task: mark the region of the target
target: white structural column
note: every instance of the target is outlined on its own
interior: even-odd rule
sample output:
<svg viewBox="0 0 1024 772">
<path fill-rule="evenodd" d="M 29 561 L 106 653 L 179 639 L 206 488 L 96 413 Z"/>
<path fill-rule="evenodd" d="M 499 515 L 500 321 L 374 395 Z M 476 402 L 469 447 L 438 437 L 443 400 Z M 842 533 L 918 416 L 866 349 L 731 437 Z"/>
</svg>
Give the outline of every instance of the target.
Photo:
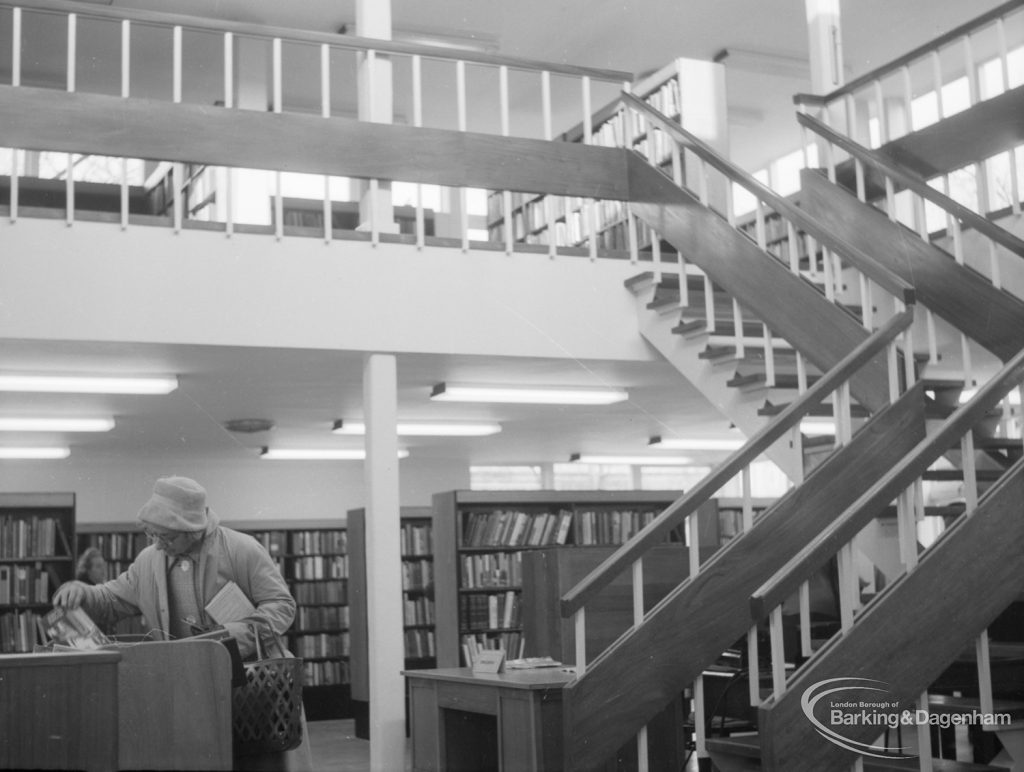
<svg viewBox="0 0 1024 772">
<path fill-rule="evenodd" d="M 809 40 L 809 57 L 812 92 L 816 94 L 827 94 L 843 85 L 843 57 L 840 18 L 840 0 L 805 0 Z"/>
<path fill-rule="evenodd" d="M 360 121 L 370 121 L 389 124 L 393 122 L 393 88 L 392 63 L 388 57 L 375 51 L 372 57 L 365 54 L 359 56 L 358 87 L 358 116 Z M 365 182 L 361 186 L 360 211 L 360 230 L 371 230 L 371 222 L 379 232 L 398 233 L 398 226 L 394 219 L 391 186 L 390 181 L 381 180 L 374 191 Z M 391 5 L 390 1 L 374 0 L 355 0 L 356 34 L 361 37 L 391 40 L 392 34 Z"/>
<path fill-rule="evenodd" d="M 405 725 L 404 684 L 400 673 L 404 665 L 400 537 L 398 451 L 397 438 L 397 371 L 395 355 L 371 354 L 364 363 L 363 397 L 367 427 L 365 473 L 366 503 L 366 556 L 369 687 L 370 768 L 372 772 L 390 772 L 404 767 Z"/>
<path fill-rule="evenodd" d="M 724 158 L 729 158 L 728 129 L 725 66 L 720 63 L 679 58 L 677 78 L 679 83 L 681 124 L 688 131 L 709 145 Z M 728 185 L 724 177 L 718 174 L 709 175 L 705 183 L 699 179 L 704 173 L 704 165 L 697 162 L 693 156 L 686 154 L 684 169 L 684 182 L 690 190 L 701 191 L 706 183 L 708 192 L 708 203 L 715 209 L 724 213 L 729 199 Z"/>
</svg>

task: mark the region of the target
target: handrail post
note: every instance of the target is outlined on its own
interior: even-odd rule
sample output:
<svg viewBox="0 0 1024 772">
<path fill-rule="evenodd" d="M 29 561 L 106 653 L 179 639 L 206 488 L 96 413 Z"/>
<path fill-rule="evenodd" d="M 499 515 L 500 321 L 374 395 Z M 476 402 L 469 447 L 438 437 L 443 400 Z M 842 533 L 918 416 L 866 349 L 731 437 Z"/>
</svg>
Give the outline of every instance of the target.
<svg viewBox="0 0 1024 772">
<path fill-rule="evenodd" d="M 575 660 L 574 664 L 577 678 L 584 675 L 587 667 L 586 650 L 586 631 L 585 608 L 581 607 L 574 613 L 575 647 Z"/>
</svg>

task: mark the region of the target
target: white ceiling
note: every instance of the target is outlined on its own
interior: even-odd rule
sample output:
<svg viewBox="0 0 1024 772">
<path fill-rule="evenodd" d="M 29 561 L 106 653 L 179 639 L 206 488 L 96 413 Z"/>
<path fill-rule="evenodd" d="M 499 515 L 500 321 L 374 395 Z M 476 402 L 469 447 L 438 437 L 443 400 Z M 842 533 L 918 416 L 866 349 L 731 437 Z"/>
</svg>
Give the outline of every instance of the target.
<svg viewBox="0 0 1024 772">
<path fill-rule="evenodd" d="M 178 373 L 180 389 L 167 397 L 116 397 L 0 395 L 4 415 L 114 414 L 118 427 L 108 434 L 55 437 L 7 435 L 4 445 L 63 439 L 79 452 L 116 456 L 187 452 L 228 459 L 255 453 L 261 445 L 304 446 L 357 444 L 358 438 L 334 438 L 328 431 L 335 418 L 361 418 L 362 354 L 336 352 L 153 345 L 126 345 L 0 340 L 0 365 L 5 370 L 89 371 Z M 411 439 L 402 442 L 413 454 L 478 463 L 564 461 L 572 452 L 639 452 L 651 435 L 731 437 L 727 423 L 667 363 L 639 364 L 417 355 L 398 358 L 400 416 L 404 418 L 484 418 L 500 420 L 506 428 L 497 436 L 474 439 Z M 608 0 L 523 0 L 513 3 L 490 0 L 394 0 L 394 25 L 438 31 L 477 31 L 497 38 L 501 54 L 644 73 L 678 56 L 709 58 L 722 49 L 745 49 L 805 58 L 807 49 L 803 0 L 646 0 L 625 4 Z M 966 3 L 959 0 L 845 0 L 843 34 L 848 74 L 857 75 L 998 4 L 995 0 Z M 794 142 L 791 95 L 810 88 L 803 80 L 727 68 L 731 109 L 744 120 L 731 126 L 732 156 L 742 164 L 755 168 L 765 154 Z M 601 408 L 443 406 L 427 399 L 432 384 L 442 381 L 589 383 L 595 378 L 630 390 L 630 402 Z M 351 0 L 304 0 L 290 4 L 263 0 L 177 0 L 171 8 L 165 0 L 114 0 L 115 5 L 333 32 L 355 18 Z M 278 426 L 270 433 L 236 436 L 221 428 L 226 419 L 271 418 Z"/>
</svg>

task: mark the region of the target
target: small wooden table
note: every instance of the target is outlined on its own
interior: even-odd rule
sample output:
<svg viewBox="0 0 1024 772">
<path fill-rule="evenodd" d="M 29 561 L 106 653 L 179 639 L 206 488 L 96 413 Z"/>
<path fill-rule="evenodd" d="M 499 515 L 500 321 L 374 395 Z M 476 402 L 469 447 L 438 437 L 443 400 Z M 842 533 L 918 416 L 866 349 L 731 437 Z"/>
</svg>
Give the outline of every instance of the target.
<svg viewBox="0 0 1024 772">
<path fill-rule="evenodd" d="M 558 668 L 511 671 L 499 674 L 476 674 L 467 668 L 404 671 L 410 690 L 412 752 L 414 772 L 470 771 L 562 770 L 562 687 L 574 678 L 573 674 Z"/>
</svg>

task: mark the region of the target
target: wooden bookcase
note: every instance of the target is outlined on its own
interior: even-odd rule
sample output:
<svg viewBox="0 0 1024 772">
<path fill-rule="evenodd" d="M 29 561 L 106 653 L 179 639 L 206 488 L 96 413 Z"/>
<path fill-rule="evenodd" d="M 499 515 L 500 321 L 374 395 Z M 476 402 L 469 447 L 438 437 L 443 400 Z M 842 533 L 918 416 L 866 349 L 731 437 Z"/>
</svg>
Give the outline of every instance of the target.
<svg viewBox="0 0 1024 772">
<path fill-rule="evenodd" d="M 450 491 L 433 496 L 437 662 L 439 667 L 456 667 L 463 663 L 462 647 L 469 635 L 486 647 L 503 647 L 511 658 L 532 648 L 522 637 L 522 558 L 525 551 L 551 545 L 596 545 L 621 543 L 660 513 L 681 494 L 670 491 Z M 561 521 L 563 513 L 569 516 L 569 526 L 560 537 L 557 524 L 544 538 L 544 528 L 539 526 L 541 538 L 530 539 L 534 522 L 548 515 Z M 718 539 L 718 510 L 709 506 L 707 516 L 715 521 L 701 528 L 710 546 L 712 531 Z M 682 543 L 684 537 L 678 531 L 672 538 Z M 527 519 L 516 538 L 517 523 Z"/>
<path fill-rule="evenodd" d="M 288 649 L 305 660 L 303 692 L 307 719 L 312 720 L 350 717 L 348 569 L 347 530 L 343 524 L 318 520 L 296 520 L 285 523 L 278 521 L 239 521 L 222 523 L 227 527 L 250 534 L 259 540 L 274 559 L 298 604 L 295 621 L 286 635 Z M 125 569 L 148 542 L 135 522 L 82 524 L 78 540 L 78 553 L 90 546 L 97 546 L 103 551 L 111 577 Z M 117 633 L 143 632 L 141 620 L 133 619 L 118 624 Z"/>
<path fill-rule="evenodd" d="M 432 510 L 428 507 L 402 507 L 400 513 L 402 542 L 401 547 L 403 584 L 402 599 L 405 645 L 404 668 L 408 670 L 432 668 L 436 666 L 433 539 Z M 369 650 L 366 572 L 367 565 L 365 509 L 360 508 L 348 511 L 349 544 L 350 548 L 351 675 L 352 711 L 354 715 L 356 736 L 366 740 L 369 736 Z"/>
<path fill-rule="evenodd" d="M 75 496 L 70 493 L 37 494 L 33 493 L 17 494 L 0 494 L 0 653 L 32 652 L 36 644 L 46 642 L 41 629 L 43 616 L 51 609 L 50 598 L 59 585 L 73 577 L 75 562 Z"/>
</svg>

